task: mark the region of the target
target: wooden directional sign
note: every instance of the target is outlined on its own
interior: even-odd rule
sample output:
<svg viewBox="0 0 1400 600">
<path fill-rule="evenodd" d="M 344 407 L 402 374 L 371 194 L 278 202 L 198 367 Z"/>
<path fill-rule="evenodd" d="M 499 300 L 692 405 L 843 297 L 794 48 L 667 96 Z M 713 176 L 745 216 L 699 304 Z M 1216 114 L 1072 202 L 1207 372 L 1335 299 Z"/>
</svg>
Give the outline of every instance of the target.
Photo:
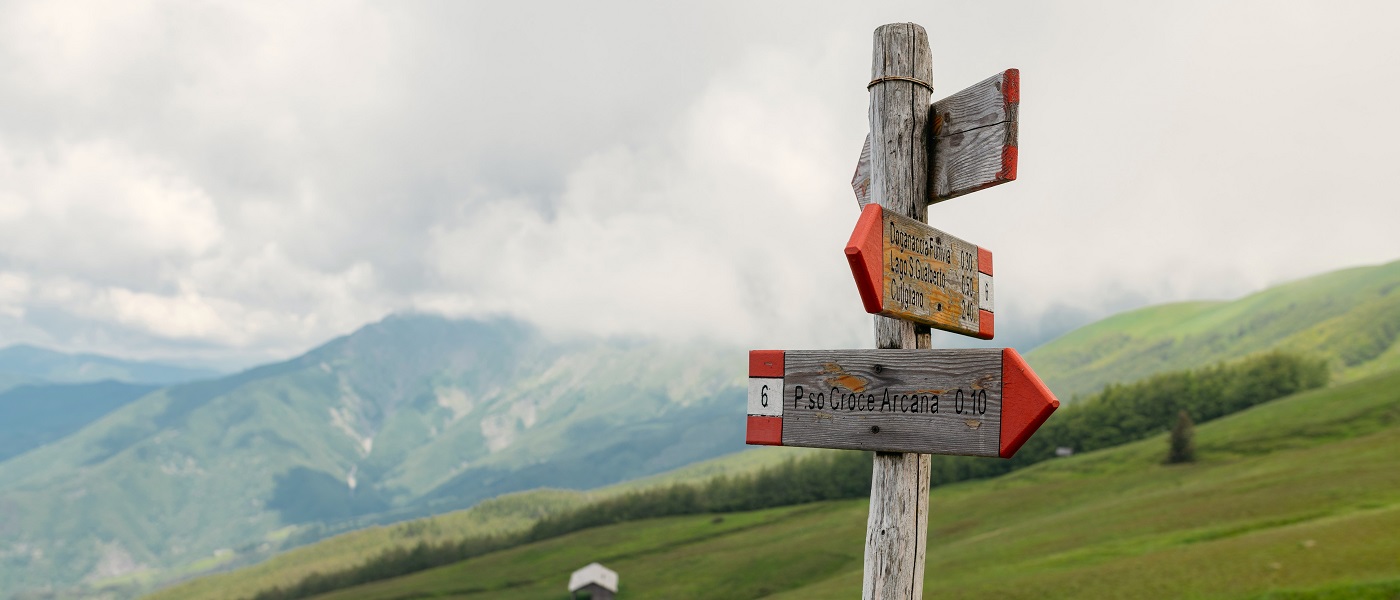
<svg viewBox="0 0 1400 600">
<path fill-rule="evenodd" d="M 939 202 L 1016 179 L 1018 148 L 1017 143 L 1019 104 L 1019 70 L 1009 69 L 1001 73 L 933 104 L 931 118 L 933 129 L 932 169 L 929 183 L 930 203 Z"/>
<path fill-rule="evenodd" d="M 838 350 L 791 351 L 765 350 L 750 351 L 747 444 L 779 445 L 1010 458 L 1060 404 L 1014 349 Z"/>
<path fill-rule="evenodd" d="M 882 209 L 880 205 L 870 204 L 865 207 L 845 251 L 866 311 L 988 340 L 994 336 L 994 305 L 992 255 L 989 251 L 942 232 L 923 223 Z"/>
<path fill-rule="evenodd" d="M 1019 73 L 1018 69 L 1010 69 L 933 104 L 931 112 L 933 127 L 931 170 L 928 203 L 936 203 L 1016 179 L 1018 151 Z M 871 179 L 871 141 L 867 135 L 852 183 L 858 203 L 863 210 L 869 202 Z"/>
</svg>

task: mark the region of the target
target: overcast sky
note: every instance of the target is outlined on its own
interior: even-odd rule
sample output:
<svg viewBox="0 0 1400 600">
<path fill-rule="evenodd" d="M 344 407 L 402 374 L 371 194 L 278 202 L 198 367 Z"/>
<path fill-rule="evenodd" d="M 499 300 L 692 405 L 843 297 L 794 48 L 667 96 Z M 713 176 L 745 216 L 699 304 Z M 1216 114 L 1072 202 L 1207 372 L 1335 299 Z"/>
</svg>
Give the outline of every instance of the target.
<svg viewBox="0 0 1400 600">
<path fill-rule="evenodd" d="M 512 315 L 554 333 L 700 337 L 756 347 L 868 347 L 871 331 L 841 251 L 859 212 L 848 184 L 866 131 L 872 30 L 885 22 L 913 21 L 929 30 L 937 99 L 1010 67 L 1022 69 L 1019 181 L 931 207 L 932 225 L 996 252 L 998 343 L 1028 346 L 1065 328 L 1127 308 L 1185 299 L 1236 297 L 1278 282 L 1343 267 L 1400 260 L 1400 207 L 1395 190 L 1400 4 L 1378 2 L 1120 2 L 695 3 L 0 1 L 0 346 L 23 341 L 64 350 L 237 365 L 290 356 L 396 311 L 419 310 L 461 316 Z"/>
</svg>

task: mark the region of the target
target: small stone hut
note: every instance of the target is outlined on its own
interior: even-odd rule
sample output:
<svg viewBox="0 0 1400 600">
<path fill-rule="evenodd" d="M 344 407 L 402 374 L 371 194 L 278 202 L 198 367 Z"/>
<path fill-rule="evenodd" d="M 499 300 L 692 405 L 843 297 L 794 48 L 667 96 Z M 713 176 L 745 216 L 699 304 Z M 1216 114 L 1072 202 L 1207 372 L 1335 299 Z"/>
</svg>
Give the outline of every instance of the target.
<svg viewBox="0 0 1400 600">
<path fill-rule="evenodd" d="M 572 600 L 578 600 L 581 594 L 586 594 L 593 600 L 613 600 L 618 588 L 618 574 L 598 563 L 592 563 L 572 573 L 568 585 Z"/>
</svg>

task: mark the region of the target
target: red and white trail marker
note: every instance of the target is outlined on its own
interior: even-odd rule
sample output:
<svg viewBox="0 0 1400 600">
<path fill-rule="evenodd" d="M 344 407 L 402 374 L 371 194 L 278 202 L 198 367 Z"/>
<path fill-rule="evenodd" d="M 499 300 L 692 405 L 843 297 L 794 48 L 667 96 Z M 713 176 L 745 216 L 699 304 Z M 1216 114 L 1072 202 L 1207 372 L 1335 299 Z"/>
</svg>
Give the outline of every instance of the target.
<svg viewBox="0 0 1400 600">
<path fill-rule="evenodd" d="M 1010 458 L 1060 404 L 1014 349 L 876 349 L 799 351 L 759 350 L 750 351 L 747 444 L 777 445 Z"/>
<path fill-rule="evenodd" d="M 882 209 L 880 205 L 870 204 L 865 207 L 845 250 L 866 311 L 983 339 L 994 337 L 994 298 L 992 253 L 920 222 Z"/>
</svg>

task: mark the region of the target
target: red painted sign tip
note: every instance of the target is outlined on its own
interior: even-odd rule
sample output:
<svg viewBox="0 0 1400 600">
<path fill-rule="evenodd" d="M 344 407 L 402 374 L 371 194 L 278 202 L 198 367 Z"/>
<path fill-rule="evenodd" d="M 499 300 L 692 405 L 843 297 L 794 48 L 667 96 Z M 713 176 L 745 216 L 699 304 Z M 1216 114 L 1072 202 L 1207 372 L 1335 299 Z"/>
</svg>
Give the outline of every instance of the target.
<svg viewBox="0 0 1400 600">
<path fill-rule="evenodd" d="M 979 331 L 977 337 L 986 340 L 994 339 L 994 313 L 984 310 L 979 310 Z"/>
<path fill-rule="evenodd" d="M 1002 358 L 1003 383 L 1000 445 L 1000 457 L 1011 458 L 1028 439 L 1049 417 L 1059 406 L 1059 402 L 1048 388 L 1025 362 L 1023 358 L 1012 348 L 1004 348 Z"/>
<path fill-rule="evenodd" d="M 985 248 L 978 247 L 978 271 L 986 274 L 990 276 L 994 275 L 993 268 L 993 256 L 991 251 Z"/>
<path fill-rule="evenodd" d="M 749 377 L 780 378 L 784 376 L 785 363 L 784 362 L 784 350 L 754 350 L 749 352 Z"/>
<path fill-rule="evenodd" d="M 782 446 L 782 427 L 783 421 L 782 417 L 748 415 L 747 420 L 746 444 L 753 445 L 761 445 Z"/>
<path fill-rule="evenodd" d="M 1017 176 L 1018 146 L 1008 145 L 1003 147 L 1002 154 L 1002 165 L 995 177 L 998 182 L 1012 181 L 1016 180 Z"/>
<path fill-rule="evenodd" d="M 1009 105 L 1018 105 L 1020 100 L 1019 87 L 1019 69 L 1007 69 L 1004 73 L 1004 80 L 1002 92 L 1006 103 Z"/>
<path fill-rule="evenodd" d="M 880 313 L 883 309 L 883 263 L 882 248 L 883 244 L 882 207 L 877 204 L 869 204 L 864 208 L 845 250 L 855 281 L 865 309 L 868 313 Z"/>
</svg>

